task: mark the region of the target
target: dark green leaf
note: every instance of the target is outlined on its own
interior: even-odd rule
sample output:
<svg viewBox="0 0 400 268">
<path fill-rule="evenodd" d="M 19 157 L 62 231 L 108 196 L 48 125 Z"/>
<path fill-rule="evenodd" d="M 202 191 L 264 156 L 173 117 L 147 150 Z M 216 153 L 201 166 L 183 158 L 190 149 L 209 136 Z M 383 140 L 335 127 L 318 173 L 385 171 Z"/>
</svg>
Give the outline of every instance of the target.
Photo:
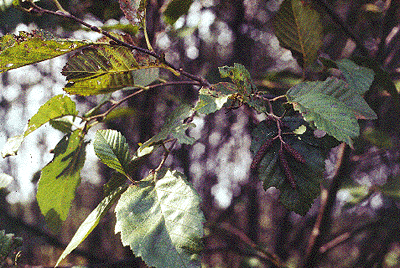
<svg viewBox="0 0 400 268">
<path fill-rule="evenodd" d="M 269 147 L 257 168 L 257 172 L 260 180 L 263 181 L 263 185 L 264 189 L 274 187 L 280 190 L 280 195 L 279 199 L 285 207 L 301 215 L 305 215 L 320 192 L 320 183 L 323 177 L 323 173 L 325 165 L 324 160 L 330 147 L 325 147 L 325 144 L 318 138 L 313 135 L 313 132 L 308 126 L 307 131 L 300 135 L 285 135 L 284 140 L 300 154 L 305 159 L 306 163 L 301 163 L 286 153 L 286 158 L 289 166 L 293 174 L 296 187 L 294 189 L 288 179 L 278 155 L 280 148 L 280 140 L 276 139 L 270 148 Z M 267 121 L 262 121 L 252 133 L 253 137 L 251 147 L 251 149 L 255 154 L 265 142 L 278 134 L 278 130 L 275 124 L 268 124 Z M 300 119 L 289 117 L 285 117 L 283 122 L 285 125 L 283 132 L 289 132 L 294 130 L 303 125 L 307 126 L 307 123 Z"/>
<path fill-rule="evenodd" d="M 203 214 L 199 208 L 200 198 L 196 192 L 183 175 L 175 171 L 163 170 L 157 174 L 156 182 L 153 181 L 154 174 L 135 185 L 130 187 L 121 197 L 115 209 L 117 221 L 115 232 L 120 233 L 123 245 L 129 245 L 135 255 L 142 258 L 149 266 L 161 267 L 200 267 L 200 261 L 194 257 L 201 251 L 202 247 L 200 241 L 203 235 L 203 224 L 205 220 Z"/>
<path fill-rule="evenodd" d="M 8 234 L 3 230 L 1 230 L 0 233 L 0 265 L 5 268 L 6 263 L 6 259 L 7 257 L 13 259 L 17 258 L 18 248 L 22 247 L 22 239 L 23 238 L 14 236 L 12 233 Z"/>
<path fill-rule="evenodd" d="M 127 167 L 130 160 L 129 146 L 125 138 L 120 132 L 113 130 L 98 130 L 96 133 L 93 144 L 94 148 L 96 154 L 103 163 L 128 177 L 127 171 Z"/>
<path fill-rule="evenodd" d="M 316 127 L 328 133 L 340 141 L 343 141 L 351 145 L 352 139 L 359 135 L 359 126 L 356 118 L 367 118 L 371 119 L 376 118 L 376 114 L 370 109 L 367 103 L 363 100 L 361 96 L 351 89 L 347 87 L 343 81 L 332 78 L 328 78 L 326 81 L 306 82 L 297 85 L 289 90 L 286 95 L 289 102 L 294 104 L 294 108 L 302 113 L 306 121 L 314 123 Z"/>
<path fill-rule="evenodd" d="M 85 153 L 86 142 L 83 141 L 83 131 L 79 129 L 71 133 L 66 135 L 57 145 L 54 150 L 54 159 L 44 167 L 41 174 L 38 186 L 37 196 L 37 200 L 42 213 L 48 221 L 49 226 L 53 224 L 58 225 L 59 221 L 64 221 L 67 217 L 71 203 L 75 196 L 75 190 L 80 182 L 80 171 L 84 165 L 86 151 Z"/>
<path fill-rule="evenodd" d="M 62 74 L 66 76 L 69 81 L 64 90 L 70 94 L 87 95 L 103 94 L 112 92 L 127 87 L 145 86 L 152 82 L 158 78 L 158 68 L 165 66 L 149 56 L 138 54 L 125 47 L 120 46 L 100 45 L 84 48 L 82 51 L 77 53 L 69 59 L 67 64 L 63 69 Z"/>
<path fill-rule="evenodd" d="M 195 139 L 186 135 L 186 131 L 189 127 L 193 127 L 196 125 L 192 124 L 183 123 L 183 120 L 189 117 L 193 111 L 193 109 L 190 105 L 182 104 L 174 110 L 170 116 L 166 120 L 162 128 L 158 133 L 143 144 L 138 150 L 142 150 L 147 147 L 159 142 L 167 139 L 171 135 L 178 140 L 179 143 L 188 144 L 194 144 Z"/>
<path fill-rule="evenodd" d="M 357 65 L 352 61 L 348 59 L 343 59 L 336 62 L 339 69 L 342 73 L 346 79 L 347 83 L 348 83 L 350 88 L 356 92 L 361 95 L 368 91 L 374 79 L 374 73 L 371 69 Z"/>
<path fill-rule="evenodd" d="M 279 9 L 273 21 L 273 25 L 275 29 L 275 33 L 282 47 L 292 50 L 296 54 L 301 55 L 301 59 L 306 67 L 312 63 L 317 59 L 319 50 L 323 43 L 323 26 L 321 22 L 319 13 L 310 5 L 305 4 L 300 0 L 284 0 Z"/>
<path fill-rule="evenodd" d="M 235 62 L 234 67 L 227 66 L 219 67 L 219 71 L 221 75 L 222 79 L 228 77 L 233 81 L 237 88 L 237 92 L 245 97 L 249 96 L 252 93 L 256 92 L 257 89 L 251 78 L 250 74 L 244 66 L 240 64 L 236 63 Z"/>
<path fill-rule="evenodd" d="M 229 102 L 229 98 L 236 92 L 237 92 L 237 88 L 234 84 L 225 82 L 221 82 L 211 86 L 210 88 L 201 88 L 199 94 L 199 100 L 196 105 L 195 110 L 203 114 L 207 115 L 215 112 L 219 110 L 223 107 Z"/>
<path fill-rule="evenodd" d="M 164 4 L 163 12 L 164 18 L 167 23 L 172 25 L 173 24 L 183 15 L 187 14 L 190 7 L 193 2 L 193 0 L 170 0 Z"/>
<path fill-rule="evenodd" d="M 0 37 L 0 73 L 27 65 L 53 58 L 67 53 L 88 45 L 90 43 L 83 41 L 74 41 L 56 38 L 47 32 L 38 31 L 34 31 L 31 33 L 23 32 L 19 32 L 19 35 L 15 35 L 11 34 Z"/>
<path fill-rule="evenodd" d="M 63 259 L 74 250 L 77 246 L 83 242 L 86 238 L 98 224 L 105 215 L 112 205 L 118 200 L 121 195 L 127 188 L 127 186 L 121 186 L 116 189 L 102 200 L 99 204 L 88 216 L 85 220 L 80 226 L 75 234 L 62 254 L 59 258 L 55 266 L 58 266 Z"/>
</svg>

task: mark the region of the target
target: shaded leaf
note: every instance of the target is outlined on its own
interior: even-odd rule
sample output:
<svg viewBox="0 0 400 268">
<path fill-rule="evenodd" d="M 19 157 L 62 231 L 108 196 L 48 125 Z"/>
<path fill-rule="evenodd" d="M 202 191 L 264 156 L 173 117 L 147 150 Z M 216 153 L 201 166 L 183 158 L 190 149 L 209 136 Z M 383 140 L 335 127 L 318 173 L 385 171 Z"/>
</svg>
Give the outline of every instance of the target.
<svg viewBox="0 0 400 268">
<path fill-rule="evenodd" d="M 38 186 L 37 197 L 38 204 L 43 215 L 45 215 L 47 223 L 51 226 L 56 227 L 60 222 L 66 220 L 72 201 L 75 196 L 75 190 L 80 182 L 80 171 L 84 165 L 86 151 L 85 153 L 86 142 L 83 141 L 83 131 L 79 129 L 71 133 L 66 135 L 57 145 L 54 150 L 54 159 L 44 167 L 41 174 Z"/>
<path fill-rule="evenodd" d="M 66 134 L 72 132 L 73 121 L 73 117 L 69 117 L 68 116 L 64 117 L 56 119 L 52 119 L 49 121 L 51 126 L 56 129 Z"/>
<path fill-rule="evenodd" d="M 323 43 L 323 26 L 321 22 L 319 13 L 310 5 L 303 4 L 301 0 L 284 0 L 279 9 L 273 21 L 273 25 L 275 30 L 275 33 L 282 47 L 292 50 L 296 54 L 301 55 L 301 59 L 306 67 L 308 66 L 316 60 L 318 56 L 318 52 Z"/>
<path fill-rule="evenodd" d="M 245 97 L 249 96 L 252 93 L 256 93 L 257 89 L 251 78 L 250 74 L 244 66 L 240 64 L 236 63 L 235 62 L 234 67 L 226 66 L 220 67 L 218 68 L 220 73 L 221 77 L 224 78 L 228 77 L 233 81 L 237 88 L 237 92 Z"/>
<path fill-rule="evenodd" d="M 166 120 L 162 128 L 158 133 L 143 144 L 139 149 L 140 151 L 149 146 L 159 142 L 167 139 L 171 135 L 178 140 L 179 143 L 188 144 L 193 144 L 195 141 L 195 139 L 186 135 L 186 130 L 190 127 L 196 126 L 192 123 L 188 124 L 183 122 L 183 120 L 189 117 L 193 111 L 193 108 L 189 105 L 185 104 L 181 104 L 180 106 L 176 108 Z"/>
<path fill-rule="evenodd" d="M 117 220 L 115 230 L 116 234 L 120 232 L 123 245 L 129 245 L 135 256 L 143 258 L 147 265 L 158 267 L 200 267 L 200 261 L 194 257 L 201 251 L 202 247 L 200 242 L 203 235 L 204 216 L 199 207 L 200 203 L 200 197 L 182 174 L 175 171 L 163 170 L 157 174 L 156 182 L 153 181 L 153 174 L 136 185 L 130 187 L 127 191 L 123 193 L 115 208 Z"/>
<path fill-rule="evenodd" d="M 164 4 L 163 11 L 162 13 L 164 17 L 164 19 L 167 23 L 172 25 L 173 24 L 183 15 L 187 14 L 191 5 L 193 2 L 193 0 L 170 0 Z"/>
<path fill-rule="evenodd" d="M 70 52 L 85 46 L 89 45 L 89 43 L 85 41 L 75 41 L 57 38 L 47 32 L 41 31 L 34 31 L 31 33 L 23 32 L 19 32 L 19 35 L 15 35 L 11 34 L 0 37 L 0 73 L 6 71 L 42 61 L 56 57 Z"/>
<path fill-rule="evenodd" d="M 146 9 L 147 0 L 119 0 L 120 7 L 126 17 L 132 25 L 135 25 L 142 26 L 144 22 Z"/>
<path fill-rule="evenodd" d="M 63 89 L 70 94 L 87 95 L 103 94 L 112 92 L 126 87 L 145 86 L 152 82 L 158 78 L 158 68 L 163 67 L 158 61 L 146 55 L 140 55 L 123 46 L 99 45 L 86 48 L 69 58 L 67 65 L 63 69 L 62 74 L 67 77 L 68 83 Z M 143 71 L 146 69 L 156 69 L 152 70 Z"/>
<path fill-rule="evenodd" d="M 106 130 L 98 130 L 95 135 L 93 143 L 94 149 L 96 154 L 102 162 L 111 168 L 128 177 L 127 171 L 127 167 L 130 160 L 129 146 L 124 136 L 120 132 L 113 130 L 108 129 Z"/>
<path fill-rule="evenodd" d="M 280 194 L 279 199 L 285 207 L 301 215 L 305 215 L 320 192 L 320 183 L 323 178 L 323 173 L 325 166 L 325 158 L 331 147 L 320 138 L 315 137 L 305 121 L 297 118 L 285 117 L 283 121 L 284 125 L 283 132 L 289 132 L 293 131 L 301 126 L 307 126 L 307 130 L 300 135 L 285 135 L 283 139 L 305 159 L 305 163 L 300 162 L 286 153 L 286 159 L 293 176 L 296 188 L 292 186 L 290 181 L 285 173 L 284 168 L 279 158 L 280 143 L 279 138 L 268 148 L 257 168 L 257 173 L 259 178 L 263 183 L 264 190 L 273 187 L 280 189 Z M 279 133 L 276 124 L 268 124 L 267 121 L 262 121 L 252 133 L 251 151 L 256 154 L 266 141 L 274 137 Z"/>
<path fill-rule="evenodd" d="M 195 110 L 205 115 L 213 113 L 221 109 L 228 101 L 229 97 L 237 91 L 237 89 L 235 85 L 231 83 L 224 82 L 220 82 L 211 86 L 210 88 L 201 88 L 199 94 L 199 100 L 196 105 Z"/>
<path fill-rule="evenodd" d="M 56 266 L 58 266 L 63 259 L 74 250 L 77 246 L 83 242 L 86 238 L 98 224 L 108 211 L 113 204 L 118 200 L 121 195 L 127 188 L 127 186 L 121 186 L 116 189 L 102 200 L 99 204 L 88 216 L 85 220 L 80 226 L 64 251 L 57 261 Z"/>
<path fill-rule="evenodd" d="M 6 258 L 8 257 L 14 260 L 17 258 L 18 252 L 18 248 L 22 247 L 23 243 L 22 245 L 23 240 L 21 237 L 17 237 L 13 234 L 12 233 L 6 234 L 5 230 L 1 230 L 0 233 L 0 264 L 2 267 L 7 264 Z M 8 264 L 7 267 L 9 267 Z"/>
<path fill-rule="evenodd" d="M 336 62 L 339 69 L 342 73 L 346 79 L 347 83 L 348 83 L 350 88 L 356 92 L 361 95 L 368 91 L 374 79 L 374 71 L 368 68 L 360 66 L 356 64 L 352 61 L 348 59 L 343 59 Z"/>
</svg>

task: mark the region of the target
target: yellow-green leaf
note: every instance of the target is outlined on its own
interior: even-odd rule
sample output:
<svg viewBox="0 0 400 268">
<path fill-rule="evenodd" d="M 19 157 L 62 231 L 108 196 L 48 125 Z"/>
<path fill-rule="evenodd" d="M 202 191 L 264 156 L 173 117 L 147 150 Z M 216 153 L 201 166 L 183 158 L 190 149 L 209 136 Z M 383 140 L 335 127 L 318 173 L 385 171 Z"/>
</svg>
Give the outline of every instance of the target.
<svg viewBox="0 0 400 268">
<path fill-rule="evenodd" d="M 103 94 L 112 92 L 126 87 L 145 86 L 154 81 L 158 78 L 158 68 L 165 67 L 152 57 L 145 55 L 141 55 L 123 46 L 99 45 L 86 48 L 72 56 L 68 61 L 67 65 L 63 69 L 62 74 L 66 76 L 68 83 L 64 89 L 68 94 L 88 95 Z M 143 71 L 146 69 L 156 69 L 148 72 Z"/>
<path fill-rule="evenodd" d="M 42 31 L 34 31 L 31 33 L 23 32 L 19 32 L 19 35 L 10 34 L 0 37 L 0 73 L 27 65 L 35 63 L 56 57 L 70 52 L 85 46 L 89 45 L 89 43 L 85 41 L 76 41 L 65 39 L 56 38 L 50 33 Z"/>
</svg>

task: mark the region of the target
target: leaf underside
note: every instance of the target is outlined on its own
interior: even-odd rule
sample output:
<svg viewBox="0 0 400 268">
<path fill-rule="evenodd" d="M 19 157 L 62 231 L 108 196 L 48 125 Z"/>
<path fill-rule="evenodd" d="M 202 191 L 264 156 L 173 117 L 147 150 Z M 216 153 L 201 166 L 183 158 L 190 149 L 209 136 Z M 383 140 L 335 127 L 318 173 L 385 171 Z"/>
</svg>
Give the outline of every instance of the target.
<svg viewBox="0 0 400 268">
<path fill-rule="evenodd" d="M 142 26 L 143 23 L 145 18 L 145 12 L 146 8 L 147 0 L 119 0 L 120 7 L 126 17 L 132 25 L 135 25 Z"/>
<path fill-rule="evenodd" d="M 289 49 L 301 56 L 301 61 L 304 62 L 305 67 L 307 67 L 317 59 L 319 50 L 323 43 L 323 26 L 321 22 L 319 13 L 309 5 L 304 4 L 302 0 L 284 0 L 279 9 L 273 21 L 273 25 L 275 30 L 275 33 L 282 47 Z"/>
<path fill-rule="evenodd" d="M 158 78 L 158 68 L 163 67 L 158 61 L 146 55 L 141 55 L 136 53 L 125 47 L 120 46 L 102 45 L 96 45 L 84 49 L 74 55 L 69 59 L 67 64 L 63 69 L 62 74 L 67 77 L 68 82 L 64 89 L 68 94 L 90 95 L 110 93 L 123 88 L 130 87 L 145 86 L 154 81 Z M 157 69 L 153 70 L 144 71 L 147 69 Z"/>
<path fill-rule="evenodd" d="M 75 41 L 57 38 L 47 32 L 41 31 L 34 31 L 31 33 L 23 32 L 19 32 L 19 35 L 8 34 L 0 37 L 0 73 L 27 65 L 50 59 L 89 45 L 89 43 L 85 41 Z"/>
<path fill-rule="evenodd" d="M 143 258 L 147 265 L 157 267 L 200 267 L 200 261 L 197 257 L 202 247 L 200 241 L 203 235 L 203 229 L 204 217 L 199 208 L 200 198 L 196 192 L 183 175 L 175 171 L 163 170 L 158 173 L 156 183 L 152 181 L 154 175 L 151 175 L 123 193 L 115 209 L 117 221 L 115 229 L 116 233 L 120 232 L 123 245 L 129 245 L 134 254 Z"/>
</svg>

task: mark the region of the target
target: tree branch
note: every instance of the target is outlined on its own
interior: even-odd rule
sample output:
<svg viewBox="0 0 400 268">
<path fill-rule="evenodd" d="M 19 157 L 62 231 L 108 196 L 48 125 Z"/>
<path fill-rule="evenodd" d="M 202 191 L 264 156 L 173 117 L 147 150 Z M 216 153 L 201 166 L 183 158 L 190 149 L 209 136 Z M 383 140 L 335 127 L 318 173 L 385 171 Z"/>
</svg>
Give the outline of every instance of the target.
<svg viewBox="0 0 400 268">
<path fill-rule="evenodd" d="M 189 73 L 185 71 L 181 68 L 176 67 L 172 64 L 166 61 L 163 54 L 159 54 L 153 51 L 143 48 L 134 45 L 121 40 L 112 35 L 108 32 L 84 21 L 67 12 L 60 11 L 54 11 L 45 9 L 39 6 L 32 2 L 23 2 L 29 5 L 27 8 L 22 7 L 23 10 L 30 13 L 35 13 L 40 15 L 44 14 L 48 14 L 61 17 L 72 20 L 80 24 L 85 26 L 93 31 L 100 33 L 109 38 L 118 44 L 140 52 L 152 56 L 157 59 L 164 64 L 182 75 L 192 80 L 197 81 L 201 85 L 206 87 L 210 86 L 209 82 L 202 77 L 197 76 Z"/>
<path fill-rule="evenodd" d="M 331 223 L 331 215 L 334 205 L 336 198 L 337 193 L 341 185 L 348 174 L 348 162 L 350 150 L 348 146 L 344 143 L 342 143 L 339 148 L 338 157 L 335 167 L 335 173 L 330 186 L 329 190 L 323 189 L 321 196 L 321 204 L 317 219 L 311 234 L 307 248 L 305 261 L 303 267 L 306 268 L 316 267 L 320 257 L 319 252 L 321 246 L 324 240 L 330 229 Z"/>
</svg>

